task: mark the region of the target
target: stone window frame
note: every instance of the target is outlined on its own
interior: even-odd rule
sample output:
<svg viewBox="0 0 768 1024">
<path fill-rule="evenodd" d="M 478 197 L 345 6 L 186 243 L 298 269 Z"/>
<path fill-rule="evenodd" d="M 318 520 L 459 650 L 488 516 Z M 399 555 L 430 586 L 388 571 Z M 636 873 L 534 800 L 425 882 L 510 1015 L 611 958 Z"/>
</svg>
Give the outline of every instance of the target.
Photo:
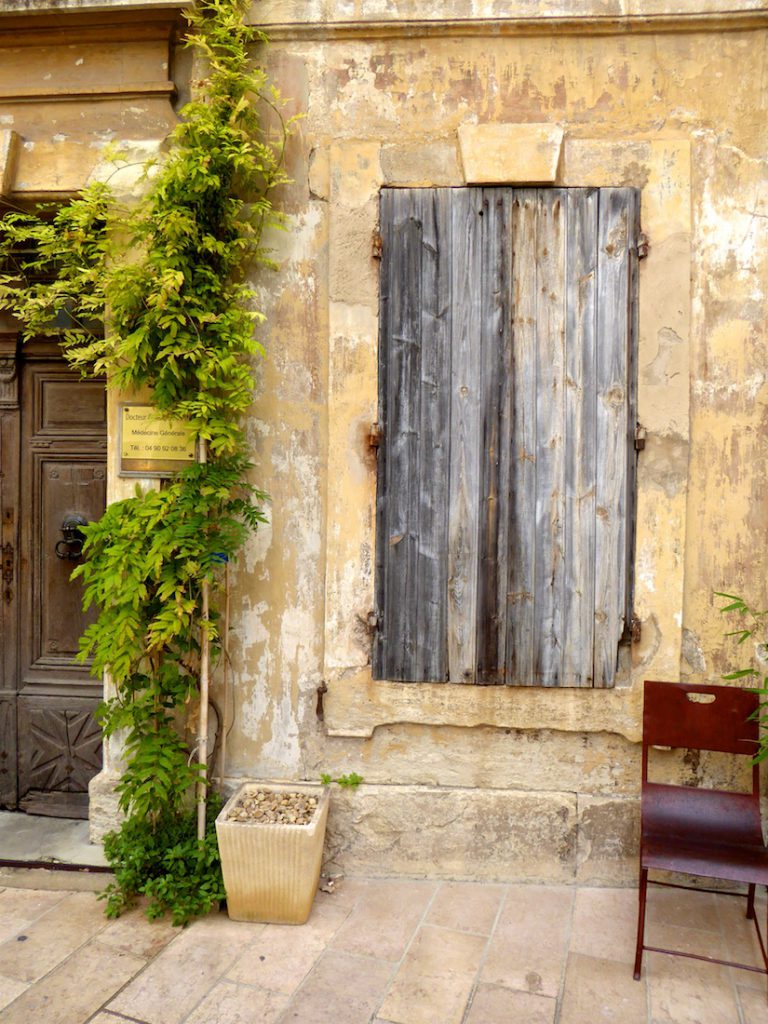
<svg viewBox="0 0 768 1024">
<path fill-rule="evenodd" d="M 687 486 L 665 487 L 655 471 L 655 442 L 670 433 L 689 438 L 689 344 L 691 321 L 691 145 L 688 137 L 589 138 L 527 125 L 471 125 L 447 140 L 425 140 L 423 167 L 398 156 L 398 146 L 371 139 L 343 140 L 314 155 L 309 187 L 329 201 L 328 312 L 329 341 L 327 515 L 324 652 L 325 722 L 329 735 L 369 737 L 378 726 L 398 723 L 611 732 L 639 741 L 643 678 L 678 678 L 681 657 L 686 505 Z M 642 624 L 642 638 L 633 648 L 630 670 L 613 690 L 574 690 L 373 681 L 371 673 L 368 616 L 374 605 L 376 459 L 367 443 L 377 414 L 378 268 L 375 256 L 379 189 L 384 186 L 468 185 L 483 182 L 603 187 L 627 185 L 641 188 L 641 225 L 650 242 L 650 255 L 639 266 L 638 417 L 648 436 L 638 465 L 637 488 L 634 609 Z M 659 338 L 674 332 L 677 385 L 671 394 L 668 373 L 661 382 L 645 371 L 659 352 Z M 435 151 L 464 155 L 435 164 Z M 350 262 L 360 270 L 350 280 Z M 663 570 L 663 585 L 655 578 Z"/>
</svg>

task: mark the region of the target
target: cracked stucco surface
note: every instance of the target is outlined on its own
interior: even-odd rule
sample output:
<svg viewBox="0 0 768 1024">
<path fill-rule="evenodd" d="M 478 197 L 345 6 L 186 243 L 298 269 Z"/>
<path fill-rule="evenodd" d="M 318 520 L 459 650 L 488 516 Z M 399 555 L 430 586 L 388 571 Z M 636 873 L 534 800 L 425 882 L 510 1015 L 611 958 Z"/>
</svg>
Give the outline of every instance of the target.
<svg viewBox="0 0 768 1024">
<path fill-rule="evenodd" d="M 328 849 L 330 862 L 345 870 L 608 882 L 630 880 L 636 826 L 641 682 L 647 677 L 717 681 L 735 662 L 712 591 L 741 591 L 759 608 L 768 605 L 764 566 L 768 402 L 764 291 L 768 280 L 767 40 L 763 3 L 733 0 L 729 23 L 715 0 L 687 4 L 654 0 L 522 0 L 501 4 L 493 0 L 261 0 L 253 16 L 279 26 L 267 60 L 291 112 L 305 112 L 286 153 L 292 181 L 276 198 L 289 215 L 289 231 L 270 238 L 280 270 L 258 281 L 268 320 L 261 334 L 267 350 L 248 427 L 258 485 L 271 493 L 271 522 L 251 542 L 233 574 L 231 654 L 226 776 L 308 778 L 357 770 L 367 781 L 356 793 L 334 794 Z M 373 604 L 375 462 L 365 442 L 376 411 L 378 268 L 371 246 L 381 185 L 463 185 L 458 129 L 488 126 L 550 126 L 561 143 L 554 181 L 562 185 L 632 185 L 642 189 L 642 222 L 651 247 L 640 273 L 639 415 L 648 437 L 639 461 L 635 609 L 643 624 L 642 639 L 624 659 L 620 686 L 610 693 L 372 683 L 366 617 Z M 0 125 L 24 138 L 18 165 L 31 191 L 73 188 L 100 168 L 100 152 L 111 131 L 141 152 L 174 120 L 168 98 L 156 96 L 79 119 L 62 104 L 55 125 L 44 111 L 6 103 Z M 503 16 L 537 21 L 524 31 L 418 32 L 399 26 L 403 19 L 491 19 Z M 718 759 L 683 760 L 670 769 L 687 781 L 730 777 Z M 547 18 L 592 17 L 584 32 L 547 32 Z M 109 62 L 95 53 L 67 74 L 110 74 Z M 678 32 L 669 20 L 695 13 L 719 20 Z M 146 54 L 149 81 L 167 74 L 157 47 Z M 619 31 L 604 35 L 599 17 L 630 18 Z M 631 17 L 665 17 L 663 32 Z M 318 688 L 325 680 L 324 723 L 317 718 Z M 344 20 L 345 32 L 307 33 Z M 122 493 L 112 453 L 112 497 Z M 215 698 L 225 704 L 220 667 Z M 136 188 L 127 169 L 121 188 Z"/>
<path fill-rule="evenodd" d="M 335 865 L 360 870 L 434 872 L 477 877 L 485 847 L 475 849 L 475 813 L 505 821 L 512 807 L 539 839 L 529 847 L 517 826 L 496 837 L 495 877 L 629 879 L 636 822 L 641 679 L 716 679 L 728 660 L 712 590 L 734 586 L 759 597 L 765 583 L 752 555 L 767 511 L 761 448 L 766 435 L 765 338 L 760 314 L 765 273 L 765 119 L 754 82 L 764 80 L 764 32 L 666 34 L 613 37 L 421 38 L 290 40 L 287 32 L 270 48 L 270 64 L 282 90 L 306 115 L 290 147 L 293 184 L 282 193 L 297 232 L 276 240 L 282 269 L 270 286 L 270 327 L 257 416 L 265 431 L 255 440 L 261 476 L 274 501 L 269 545 L 238 574 L 239 607 L 258 601 L 265 631 L 253 633 L 236 658 L 238 705 L 260 709 L 250 728 L 236 725 L 228 773 L 301 775 L 358 770 L 367 780 L 362 789 L 337 800 L 328 852 Z M 639 413 L 648 438 L 639 463 L 635 604 L 644 632 L 612 694 L 372 683 L 364 619 L 372 606 L 375 475 L 365 438 L 376 413 L 377 265 L 370 252 L 380 186 L 463 184 L 458 128 L 492 123 L 551 124 L 564 132 L 557 184 L 629 184 L 642 188 L 642 220 L 652 248 L 640 279 Z M 707 762 L 672 769 L 696 780 L 726 776 L 725 765 Z M 324 724 L 315 717 L 319 681 L 327 681 Z M 282 7 L 283 22 L 300 13 L 300 4 Z M 552 855 L 535 863 L 534 848 Z"/>
</svg>

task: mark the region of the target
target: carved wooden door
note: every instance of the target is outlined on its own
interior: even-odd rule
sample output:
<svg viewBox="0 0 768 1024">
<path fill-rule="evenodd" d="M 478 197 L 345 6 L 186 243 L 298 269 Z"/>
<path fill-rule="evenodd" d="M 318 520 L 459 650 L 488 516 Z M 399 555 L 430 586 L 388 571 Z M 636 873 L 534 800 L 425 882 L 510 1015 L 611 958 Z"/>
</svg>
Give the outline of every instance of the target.
<svg viewBox="0 0 768 1024">
<path fill-rule="evenodd" d="M 81 611 L 82 586 L 69 578 L 79 559 L 78 522 L 97 519 L 104 510 L 106 477 L 106 406 L 104 386 L 95 381 L 83 381 L 63 362 L 56 346 L 50 342 L 17 347 L 13 338 L 0 339 L 0 496 L 3 558 L 2 607 L 2 675 L 0 679 L 0 804 L 34 813 L 70 817 L 87 817 L 87 783 L 101 768 L 101 735 L 93 715 L 101 695 L 101 686 L 75 658 L 80 636 L 91 618 Z"/>
</svg>

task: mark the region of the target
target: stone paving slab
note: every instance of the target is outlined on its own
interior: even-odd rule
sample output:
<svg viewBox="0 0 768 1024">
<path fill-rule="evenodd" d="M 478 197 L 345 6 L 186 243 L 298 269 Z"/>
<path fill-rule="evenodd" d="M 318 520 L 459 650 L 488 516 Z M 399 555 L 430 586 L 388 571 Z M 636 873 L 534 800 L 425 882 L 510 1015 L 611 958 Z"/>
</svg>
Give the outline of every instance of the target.
<svg viewBox="0 0 768 1024">
<path fill-rule="evenodd" d="M 768 1022 L 768 981 L 760 975 L 657 954 L 646 954 L 641 982 L 632 979 L 636 918 L 636 892 L 626 889 L 358 878 L 342 880 L 333 894 L 318 893 L 310 920 L 303 927 L 230 922 L 225 912 L 213 913 L 180 931 L 166 922 L 148 922 L 139 907 L 113 922 L 91 894 L 0 888 L 0 1020 L 5 1024 L 328 1024 L 758 1024 Z M 647 940 L 710 954 L 757 956 L 744 903 L 728 896 L 651 890 Z M 760 920 L 765 921 L 765 897 L 759 897 Z"/>
</svg>

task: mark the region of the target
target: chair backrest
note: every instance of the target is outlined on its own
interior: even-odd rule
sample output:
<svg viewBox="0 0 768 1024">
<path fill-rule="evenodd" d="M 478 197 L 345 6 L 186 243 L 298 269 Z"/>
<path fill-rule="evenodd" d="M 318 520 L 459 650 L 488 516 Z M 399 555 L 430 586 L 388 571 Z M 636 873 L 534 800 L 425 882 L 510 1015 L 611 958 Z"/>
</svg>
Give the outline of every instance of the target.
<svg viewBox="0 0 768 1024">
<path fill-rule="evenodd" d="M 758 695 L 735 686 L 699 685 L 646 680 L 644 691 L 643 726 L 643 780 L 647 779 L 647 751 L 649 746 L 662 746 L 716 751 L 753 757 L 758 751 L 759 723 L 754 715 L 758 708 Z"/>
</svg>

